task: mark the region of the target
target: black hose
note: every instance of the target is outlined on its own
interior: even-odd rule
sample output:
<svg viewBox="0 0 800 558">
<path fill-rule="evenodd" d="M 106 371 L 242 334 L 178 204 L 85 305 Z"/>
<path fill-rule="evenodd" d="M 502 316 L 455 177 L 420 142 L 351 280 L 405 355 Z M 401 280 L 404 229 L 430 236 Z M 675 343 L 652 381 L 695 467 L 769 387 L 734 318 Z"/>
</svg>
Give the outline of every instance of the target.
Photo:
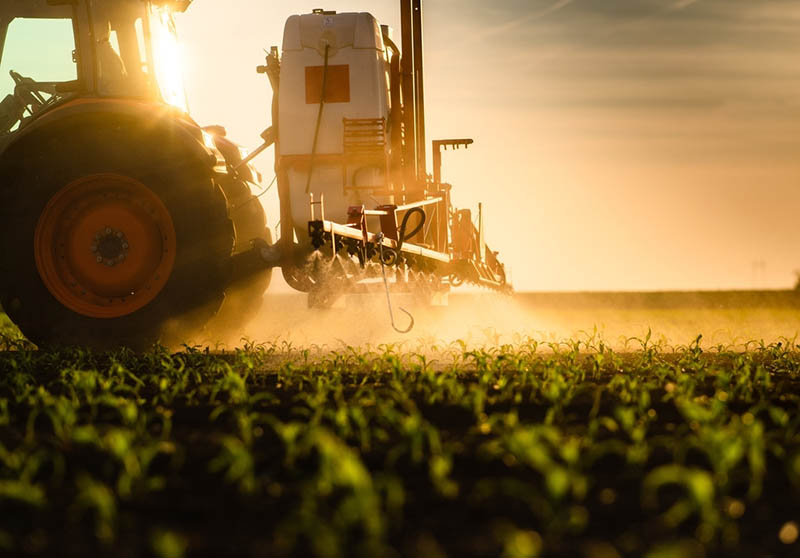
<svg viewBox="0 0 800 558">
<path fill-rule="evenodd" d="M 426 220 L 426 215 L 423 209 L 419 207 L 413 207 L 404 215 L 399 229 L 397 251 L 399 253 L 405 240 L 414 236 L 419 233 L 422 229 Z M 410 216 L 417 212 L 420 216 L 420 220 L 414 229 L 409 234 L 406 230 Z"/>
<path fill-rule="evenodd" d="M 306 187 L 305 191 L 307 195 L 310 191 L 310 188 L 317 148 L 318 139 L 321 126 L 326 94 L 327 82 L 329 63 L 329 53 L 330 45 L 326 44 L 325 48 L 323 74 L 320 103 L 316 125 L 310 160 Z"/>
<path fill-rule="evenodd" d="M 400 56 L 400 50 L 396 44 L 386 35 L 384 35 L 383 38 L 385 45 L 389 47 L 396 55 Z"/>
</svg>

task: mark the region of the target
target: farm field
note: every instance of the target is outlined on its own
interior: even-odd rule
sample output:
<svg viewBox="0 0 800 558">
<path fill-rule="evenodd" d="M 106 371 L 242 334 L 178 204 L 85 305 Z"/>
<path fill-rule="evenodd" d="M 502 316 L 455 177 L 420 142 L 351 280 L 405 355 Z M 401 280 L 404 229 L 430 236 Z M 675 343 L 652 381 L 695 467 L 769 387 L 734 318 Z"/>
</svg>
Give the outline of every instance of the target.
<svg viewBox="0 0 800 558">
<path fill-rule="evenodd" d="M 301 297 L 270 297 L 265 317 L 226 345 L 93 353 L 76 348 L 37 351 L 19 339 L 0 314 L 3 349 L 0 365 L 0 552 L 8 555 L 207 556 L 508 556 L 623 557 L 800 556 L 800 355 L 795 337 L 800 329 L 800 301 L 789 291 L 756 293 L 524 294 L 510 300 L 474 295 L 453 296 L 450 309 L 413 310 L 418 328 L 406 342 L 385 327 L 386 314 L 365 315 L 350 306 L 318 315 L 303 309 Z"/>
</svg>

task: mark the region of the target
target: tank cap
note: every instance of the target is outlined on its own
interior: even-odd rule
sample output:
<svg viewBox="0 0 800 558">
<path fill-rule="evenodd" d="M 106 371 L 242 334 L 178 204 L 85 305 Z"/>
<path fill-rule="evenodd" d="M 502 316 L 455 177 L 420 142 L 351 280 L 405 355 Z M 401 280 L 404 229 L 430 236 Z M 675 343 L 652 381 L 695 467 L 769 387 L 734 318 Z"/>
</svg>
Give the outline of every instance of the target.
<svg viewBox="0 0 800 558">
<path fill-rule="evenodd" d="M 335 10 L 333 11 L 321 9 L 313 9 L 312 12 L 315 15 L 336 15 L 337 13 Z"/>
</svg>

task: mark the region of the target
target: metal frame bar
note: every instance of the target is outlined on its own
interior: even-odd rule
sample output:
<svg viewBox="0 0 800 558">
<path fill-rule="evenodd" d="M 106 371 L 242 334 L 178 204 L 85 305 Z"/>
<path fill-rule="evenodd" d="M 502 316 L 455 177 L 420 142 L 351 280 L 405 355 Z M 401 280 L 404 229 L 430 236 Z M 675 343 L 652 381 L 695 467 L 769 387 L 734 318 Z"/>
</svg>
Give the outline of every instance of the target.
<svg viewBox="0 0 800 558">
<path fill-rule="evenodd" d="M 367 242 L 377 245 L 379 241 L 378 234 L 362 230 L 361 227 L 350 225 L 343 225 L 331 221 L 318 220 L 309 222 L 309 234 L 313 236 L 315 230 L 330 234 L 363 242 L 366 238 Z M 447 264 L 451 263 L 451 259 L 450 255 L 442 253 L 410 243 L 404 242 L 399 251 L 403 253 L 426 258 Z M 398 241 L 382 236 L 380 242 L 385 247 L 393 250 L 397 250 Z"/>
<path fill-rule="evenodd" d="M 444 201 L 440 196 L 435 198 L 429 198 L 420 201 L 402 205 L 395 208 L 395 211 L 398 212 L 406 211 L 418 207 L 422 207 L 437 204 Z"/>
<path fill-rule="evenodd" d="M 418 178 L 417 173 L 417 156 L 418 150 L 416 144 L 417 138 L 416 97 L 414 81 L 415 74 L 414 55 L 413 11 L 412 0 L 401 0 L 401 26 L 402 44 L 401 67 L 402 89 L 403 125 L 403 166 L 406 189 L 410 189 Z"/>
<path fill-rule="evenodd" d="M 424 78 L 424 68 L 423 63 L 424 57 L 421 0 L 412 0 L 413 30 L 413 39 L 414 51 L 413 55 L 416 133 L 417 169 L 417 180 L 427 182 L 427 171 L 425 117 Z"/>
</svg>

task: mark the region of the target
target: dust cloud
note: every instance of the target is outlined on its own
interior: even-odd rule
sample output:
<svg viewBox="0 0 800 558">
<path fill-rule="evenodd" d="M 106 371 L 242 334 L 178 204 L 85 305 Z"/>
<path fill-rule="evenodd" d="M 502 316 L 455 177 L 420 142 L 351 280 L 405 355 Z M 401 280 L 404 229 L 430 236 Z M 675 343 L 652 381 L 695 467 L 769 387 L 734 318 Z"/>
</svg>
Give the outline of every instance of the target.
<svg viewBox="0 0 800 558">
<path fill-rule="evenodd" d="M 259 315 L 250 323 L 222 338 L 201 340 L 203 344 L 220 349 L 239 347 L 247 343 L 290 343 L 294 346 L 336 350 L 349 346 L 358 347 L 399 344 L 407 351 L 422 351 L 427 347 L 442 346 L 461 340 L 471 347 L 487 347 L 505 344 L 517 345 L 534 341 L 544 346 L 569 340 L 600 342 L 616 350 L 636 350 L 649 331 L 652 340 L 667 349 L 690 344 L 701 334 L 704 348 L 723 347 L 745 350 L 751 342 L 770 343 L 795 338 L 800 330 L 800 294 L 790 291 L 737 292 L 605 293 L 521 293 L 511 296 L 482 292 L 451 294 L 447 306 L 425 305 L 405 295 L 393 295 L 392 301 L 396 325 L 402 329 L 408 327 L 409 319 L 399 308 L 405 308 L 414 316 L 415 327 L 406 335 L 392 329 L 385 296 L 381 294 L 344 296 L 334 308 L 310 309 L 304 294 L 267 294 Z"/>
</svg>

